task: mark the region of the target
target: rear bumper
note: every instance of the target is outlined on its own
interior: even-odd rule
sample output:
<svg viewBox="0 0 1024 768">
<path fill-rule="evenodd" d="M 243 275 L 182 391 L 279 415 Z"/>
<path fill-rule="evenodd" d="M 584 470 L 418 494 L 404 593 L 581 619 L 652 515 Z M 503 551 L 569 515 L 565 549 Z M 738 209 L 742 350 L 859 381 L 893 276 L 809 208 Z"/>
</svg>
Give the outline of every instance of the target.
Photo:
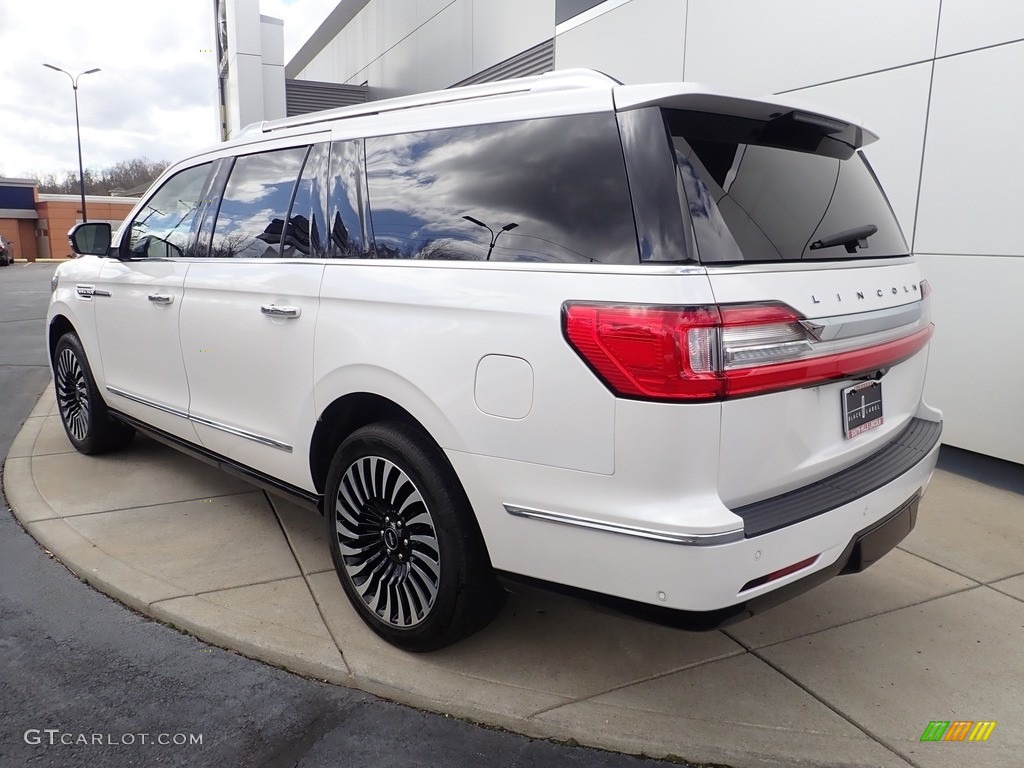
<svg viewBox="0 0 1024 768">
<path fill-rule="evenodd" d="M 585 485 L 578 474 L 568 479 L 560 471 L 538 475 L 529 467 L 486 458 L 455 455 L 453 462 L 464 481 L 477 514 L 495 567 L 507 577 L 578 595 L 657 622 L 694 629 L 709 629 L 736 621 L 814 587 L 838 574 L 862 571 L 902 540 L 914 526 L 919 500 L 929 482 L 938 457 L 941 422 L 918 418 L 887 445 L 860 463 L 797 491 L 764 502 L 774 524 L 739 531 L 726 541 L 721 534 L 707 536 L 711 541 L 686 541 L 684 537 L 653 535 L 650 528 L 586 525 L 564 519 L 534 518 L 509 513 L 507 502 L 528 488 L 551 499 L 563 484 L 552 480 L 571 480 L 580 511 L 610 506 L 607 498 L 619 491 L 615 477 L 596 479 Z M 687 511 L 700 497 L 675 496 L 674 509 Z M 638 498 L 626 507 L 638 517 L 647 510 Z M 776 526 L 790 502 L 800 513 Z"/>
<path fill-rule="evenodd" d="M 897 479 L 923 460 L 939 442 L 942 430 L 942 423 L 914 417 L 907 426 L 883 448 L 854 465 L 819 481 L 790 492 L 731 510 L 744 520 L 744 535 L 748 538 L 759 536 L 844 506 Z"/>
<path fill-rule="evenodd" d="M 817 571 L 758 596 L 724 608 L 702 611 L 672 609 L 507 573 L 499 574 L 506 583 L 526 583 L 531 586 L 570 595 L 612 608 L 623 613 L 660 624 L 693 631 L 709 631 L 733 624 L 798 596 L 841 574 L 857 573 L 864 570 L 898 545 L 913 529 L 916 523 L 920 494 L 916 495 L 881 520 L 857 532 L 834 563 Z"/>
</svg>

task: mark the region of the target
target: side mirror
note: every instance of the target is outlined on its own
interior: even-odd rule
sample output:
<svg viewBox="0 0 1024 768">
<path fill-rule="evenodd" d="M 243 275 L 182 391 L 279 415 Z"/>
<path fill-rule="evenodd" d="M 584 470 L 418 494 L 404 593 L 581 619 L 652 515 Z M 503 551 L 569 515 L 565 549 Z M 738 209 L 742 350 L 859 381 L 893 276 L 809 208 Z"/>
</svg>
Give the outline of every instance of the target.
<svg viewBox="0 0 1024 768">
<path fill-rule="evenodd" d="M 76 225 L 68 234 L 69 242 L 74 253 L 81 255 L 107 256 L 109 251 L 112 238 L 112 230 L 110 224 L 103 222 L 86 222 Z"/>
</svg>

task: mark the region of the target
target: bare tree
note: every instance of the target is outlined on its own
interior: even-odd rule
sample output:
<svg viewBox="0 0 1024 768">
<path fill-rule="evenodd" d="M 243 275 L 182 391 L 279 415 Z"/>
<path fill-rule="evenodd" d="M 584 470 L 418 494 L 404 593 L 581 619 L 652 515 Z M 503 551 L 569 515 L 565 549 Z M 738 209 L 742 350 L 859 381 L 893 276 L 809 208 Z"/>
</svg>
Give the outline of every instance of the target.
<svg viewBox="0 0 1024 768">
<path fill-rule="evenodd" d="M 85 189 L 87 194 L 96 195 L 109 195 L 112 191 L 124 192 L 152 182 L 170 164 L 166 161 L 151 161 L 146 158 L 135 158 L 127 161 L 121 161 L 108 168 L 97 171 L 88 168 L 84 172 Z M 60 174 L 51 173 L 40 176 L 34 176 L 39 183 L 38 189 L 42 193 L 65 194 L 79 194 L 78 172 L 74 170 L 67 170 Z"/>
</svg>

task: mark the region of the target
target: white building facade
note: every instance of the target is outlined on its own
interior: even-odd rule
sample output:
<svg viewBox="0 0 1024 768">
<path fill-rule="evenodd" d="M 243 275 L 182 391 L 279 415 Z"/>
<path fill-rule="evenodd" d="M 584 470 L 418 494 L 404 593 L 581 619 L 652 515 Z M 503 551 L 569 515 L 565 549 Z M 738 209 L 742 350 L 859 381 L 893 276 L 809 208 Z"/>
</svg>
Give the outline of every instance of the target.
<svg viewBox="0 0 1024 768">
<path fill-rule="evenodd" d="M 932 285 L 936 325 L 926 398 L 947 414 L 943 441 L 955 446 L 1024 464 L 1024 331 L 1017 308 L 1024 300 L 1024 218 L 1019 180 L 1024 178 L 1024 97 L 1024 3 L 1012 0 L 865 0 L 853 4 L 823 0 L 361 0 L 343 0 L 285 67 L 285 78 L 367 87 L 370 98 L 382 98 L 488 79 L 576 67 L 596 68 L 626 83 L 687 80 L 707 82 L 756 94 L 785 93 L 855 118 L 883 137 L 866 150 L 910 243 Z"/>
</svg>

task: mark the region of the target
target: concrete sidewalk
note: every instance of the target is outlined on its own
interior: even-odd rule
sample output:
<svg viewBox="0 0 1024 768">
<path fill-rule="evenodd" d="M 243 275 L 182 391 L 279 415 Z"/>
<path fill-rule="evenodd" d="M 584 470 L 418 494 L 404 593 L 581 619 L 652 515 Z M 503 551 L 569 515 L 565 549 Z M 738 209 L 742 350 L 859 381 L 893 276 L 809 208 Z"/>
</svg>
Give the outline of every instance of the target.
<svg viewBox="0 0 1024 768">
<path fill-rule="evenodd" d="M 862 575 L 839 578 L 786 605 L 717 633 L 689 633 L 650 625 L 565 598 L 523 591 L 512 596 L 494 624 L 453 648 L 427 655 L 404 654 L 375 637 L 351 610 L 333 570 L 321 518 L 142 437 L 122 454 L 92 458 L 74 452 L 57 417 L 51 387 L 28 418 L 5 461 L 5 495 L 25 528 L 79 577 L 130 606 L 209 642 L 310 676 L 360 688 L 400 702 L 536 736 L 570 740 L 619 751 L 737 766 L 1020 766 L 1024 736 L 1024 497 L 940 470 L 923 502 L 917 529 L 899 548 Z M 931 720 L 998 721 L 989 741 L 921 743 L 922 732 Z"/>
</svg>

